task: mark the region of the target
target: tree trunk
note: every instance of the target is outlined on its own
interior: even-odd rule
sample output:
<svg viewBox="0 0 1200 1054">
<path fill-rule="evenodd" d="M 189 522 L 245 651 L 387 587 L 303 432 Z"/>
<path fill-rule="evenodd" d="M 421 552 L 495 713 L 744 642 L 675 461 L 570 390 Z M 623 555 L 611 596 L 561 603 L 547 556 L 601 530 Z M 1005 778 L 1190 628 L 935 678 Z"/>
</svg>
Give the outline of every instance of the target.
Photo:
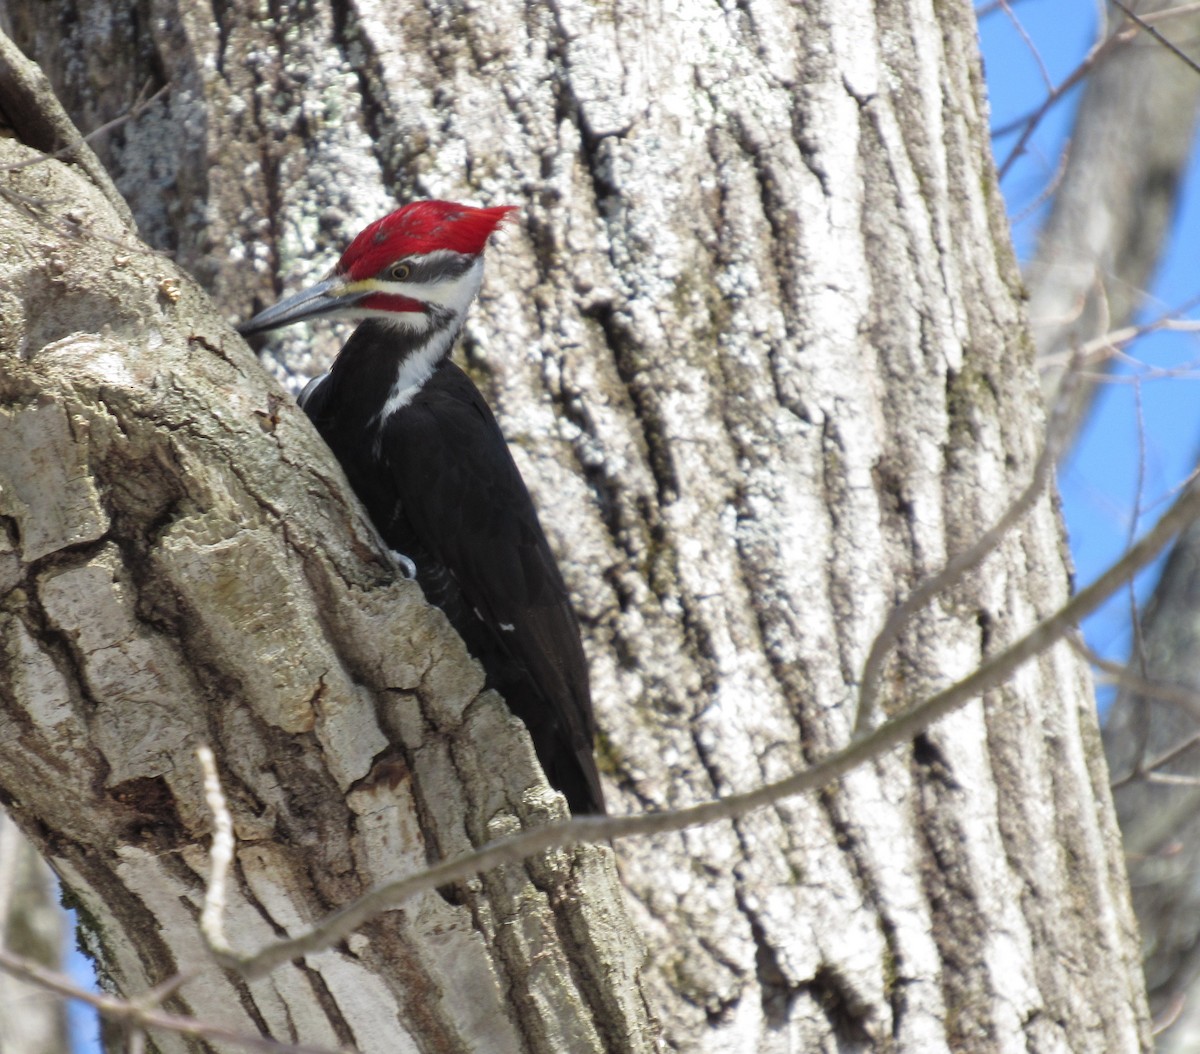
<svg viewBox="0 0 1200 1054">
<path fill-rule="evenodd" d="M 205 879 L 207 816 L 193 749 L 206 740 L 217 750 L 237 824 L 239 885 L 227 911 L 230 930 L 243 949 L 304 925 L 367 889 L 553 809 L 539 793 L 529 747 L 437 612 L 377 557 L 373 533 L 348 503 L 338 473 L 305 420 L 175 267 L 140 250 L 88 186 L 55 163 L 11 173 L 9 186 L 36 202 L 70 201 L 78 231 L 7 206 L 2 227 L 12 287 L 24 289 L 24 326 L 9 331 L 0 436 L 9 595 L 4 616 L 4 784 L 9 811 L 37 840 L 71 892 L 102 968 L 121 992 L 135 994 L 184 969 L 201 971 L 178 998 L 197 1017 L 244 1031 L 381 1053 L 401 1049 L 645 1049 L 637 983 L 638 948 L 628 929 L 608 849 L 553 855 L 456 890 L 428 894 L 376 920 L 346 946 L 275 972 L 267 983 L 247 984 L 206 964 L 196 924 Z M 41 241 L 62 266 L 29 258 L 20 247 Z M 625 935 L 628 945 L 598 949 L 607 929 Z M 165 1037 L 161 1050 L 186 1050 L 183 1040 Z M 82 329 L 102 310 L 103 332 Z M 28 155 L 8 147 L 4 164 Z"/>
<path fill-rule="evenodd" d="M 53 877 L 35 849 L 6 815 L 0 815 L 0 945 L 41 965 L 59 969 L 65 947 L 64 914 L 55 902 Z M 4 1054 L 61 1054 L 68 1047 L 67 1018 L 63 1002 L 50 993 L 12 977 L 0 974 L 0 1051 Z"/>
<path fill-rule="evenodd" d="M 1047 389 L 1053 396 L 1075 351 L 1136 320 L 1160 260 L 1194 144 L 1200 81 L 1191 67 L 1142 30 L 1107 52 L 1089 76 L 1066 149 L 1067 157 L 1049 217 L 1039 236 L 1038 254 L 1028 270 L 1030 313 Z M 1134 634 L 1135 647 L 1127 669 L 1134 679 L 1119 694 L 1108 714 L 1103 740 L 1112 774 L 1120 783 L 1115 796 L 1145 953 L 1145 970 L 1152 1011 L 1173 1026 L 1157 1037 L 1158 1050 L 1186 1054 L 1200 1047 L 1200 1000 L 1187 997 L 1200 977 L 1200 893 L 1193 878 L 1200 864 L 1200 825 L 1195 780 L 1200 774 L 1200 749 L 1178 750 L 1200 731 L 1195 692 L 1199 682 L 1196 611 L 1200 601 L 1200 529 L 1194 526 L 1179 537 L 1148 608 Z M 1156 23 L 1156 29 L 1185 52 L 1193 52 L 1200 16 L 1188 12 Z M 1077 387 L 1076 425 L 1082 425 L 1097 385 L 1086 378 Z M 1086 365 L 1088 375 L 1112 368 L 1117 357 L 1101 347 Z M 1174 5 L 1157 3 L 1138 4 L 1137 11 L 1145 19 Z M 1130 22 L 1112 8 L 1109 32 L 1128 31 Z"/>
<path fill-rule="evenodd" d="M 146 236 L 199 278 L 231 319 L 322 271 L 356 229 L 402 198 L 423 195 L 522 206 L 521 223 L 498 243 L 464 343 L 465 360 L 490 395 L 539 504 L 587 632 L 605 773 L 616 810 L 667 809 L 779 778 L 848 742 L 863 659 L 892 604 L 990 526 L 1029 479 L 1042 427 L 1030 339 L 991 161 L 970 6 L 776 4 L 674 10 L 568 3 L 522 9 L 313 4 L 269 22 L 240 7 L 145 2 L 135 18 L 98 4 L 51 4 L 59 19 L 7 9 L 7 22 L 86 130 L 170 79 L 167 101 L 108 136 L 100 150 Z M 377 555 L 316 438 L 169 263 L 130 252 L 92 194 L 90 239 L 54 238 L 10 208 L 2 226 L 30 250 L 7 287 L 27 319 L 2 383 L 12 578 L 0 743 L 0 786 L 88 912 L 103 966 L 129 992 L 194 959 L 206 822 L 189 748 L 201 738 L 216 746 L 240 835 L 234 933 L 246 944 L 297 926 L 380 879 L 550 812 L 528 747 L 441 622 Z M 651 1046 L 646 1006 L 668 1048 L 688 1051 L 1134 1049 L 1148 1045 L 1136 945 L 1085 668 L 1060 645 L 983 700 L 825 790 L 719 826 L 617 845 L 628 918 L 604 848 L 557 855 L 391 912 L 345 945 L 250 986 L 211 972 L 179 993 L 186 1008 L 326 1043 L 352 1040 L 367 1051 L 397 1018 L 414 1049 L 626 1050 Z M 1069 591 L 1060 523 L 1048 496 L 979 568 L 912 619 L 887 668 L 883 707 L 894 713 L 971 670 L 1063 603 Z M 338 340 L 297 332 L 273 345 L 275 362 L 307 372 Z"/>
<path fill-rule="evenodd" d="M 1128 324 L 1142 306 L 1159 261 L 1175 207 L 1183 169 L 1190 157 L 1200 98 L 1200 76 L 1161 43 L 1133 25 L 1122 12 L 1109 7 L 1109 34 L 1125 34 L 1111 41 L 1088 77 L 1070 136 L 1060 182 L 1027 275 L 1030 293 L 1029 313 L 1042 364 L 1044 387 L 1051 399 L 1057 396 L 1074 351 Z M 1176 45 L 1188 50 L 1200 26 L 1200 14 L 1188 13 L 1155 23 L 1155 28 Z M 1081 427 L 1096 391 L 1095 381 L 1085 379 L 1075 386 L 1074 424 Z M 1089 374 L 1111 370 L 1116 356 L 1101 348 L 1088 363 Z M 1178 6 L 1167 0 L 1138 3 L 1136 12 L 1146 19 Z"/>
<path fill-rule="evenodd" d="M 1120 693 L 1111 710 L 1103 737 L 1114 777 L 1122 781 L 1115 792 L 1133 887 L 1133 900 L 1143 932 L 1146 979 L 1153 1009 L 1172 1025 L 1159 1042 L 1162 1051 L 1194 1051 L 1200 1031 L 1200 1015 L 1188 997 L 1200 976 L 1200 895 L 1192 878 L 1200 864 L 1200 796 L 1196 781 L 1200 768 L 1196 738 L 1200 730 L 1197 702 L 1200 677 L 1194 657 L 1198 642 L 1195 612 L 1200 600 L 1200 529 L 1194 524 L 1181 538 L 1164 567 L 1153 598 L 1141 620 L 1137 651 L 1128 668 L 1137 681 Z"/>
</svg>

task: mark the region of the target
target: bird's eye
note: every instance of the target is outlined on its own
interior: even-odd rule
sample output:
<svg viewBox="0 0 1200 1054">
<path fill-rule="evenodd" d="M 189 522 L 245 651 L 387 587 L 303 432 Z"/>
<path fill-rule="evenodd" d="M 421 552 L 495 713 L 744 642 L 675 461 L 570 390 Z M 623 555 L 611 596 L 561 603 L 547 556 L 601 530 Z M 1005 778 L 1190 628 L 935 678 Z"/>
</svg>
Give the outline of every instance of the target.
<svg viewBox="0 0 1200 1054">
<path fill-rule="evenodd" d="M 405 281 L 411 276 L 411 267 L 405 263 L 397 263 L 390 268 L 390 277 L 397 281 Z"/>
</svg>

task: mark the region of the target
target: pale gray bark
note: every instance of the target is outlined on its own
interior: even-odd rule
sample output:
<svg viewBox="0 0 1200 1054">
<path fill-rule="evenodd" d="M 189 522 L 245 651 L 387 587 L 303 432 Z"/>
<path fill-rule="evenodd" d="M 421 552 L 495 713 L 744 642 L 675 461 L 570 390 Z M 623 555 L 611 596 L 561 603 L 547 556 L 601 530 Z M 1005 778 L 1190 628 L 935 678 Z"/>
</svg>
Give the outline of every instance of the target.
<svg viewBox="0 0 1200 1054">
<path fill-rule="evenodd" d="M 78 902 L 105 972 L 120 990 L 133 995 L 183 968 L 201 968 L 178 999 L 191 1013 L 226 1026 L 358 1049 L 599 1049 L 602 1035 L 620 1049 L 645 1049 L 636 978 L 637 942 L 601 953 L 594 941 L 627 925 L 608 850 L 595 849 L 531 863 L 527 871 L 491 875 L 450 897 L 432 893 L 366 927 L 360 940 L 247 986 L 207 965 L 196 928 L 209 824 L 192 750 L 206 740 L 217 749 L 237 823 L 239 883 L 229 908 L 229 929 L 241 947 L 303 925 L 374 884 L 546 811 L 527 744 L 437 613 L 376 557 L 372 533 L 343 498 L 343 483 L 307 423 L 173 264 L 140 250 L 96 194 L 54 163 L 10 173 L 8 186 L 39 202 L 68 202 L 79 231 L 62 227 L 52 211 L 30 218 L 7 203 L 1 226 L 10 306 L 0 443 L 7 536 L 3 740 L 4 783 L 14 818 L 32 832 Z M 184 1050 L 184 1042 L 163 1037 L 160 1050 Z M 7 147 L 5 165 L 29 154 Z M 104 325 L 81 328 L 98 311 Z"/>
<path fill-rule="evenodd" d="M 109 140 L 103 154 L 145 231 L 201 277 L 231 317 L 322 271 L 348 236 L 399 197 L 434 195 L 522 206 L 520 222 L 490 250 L 488 281 L 467 335 L 466 360 L 489 390 L 536 497 L 584 621 L 603 740 L 600 754 L 615 809 L 667 808 L 777 778 L 847 741 L 861 662 L 891 603 L 989 526 L 1028 479 L 1039 445 L 1038 389 L 1004 217 L 990 165 L 971 10 L 910 3 L 657 8 L 567 3 L 524 9 L 403 8 L 361 0 L 269 24 L 232 9 L 144 4 L 151 16 L 128 22 L 97 3 L 75 22 L 113 49 L 105 90 L 97 91 L 61 22 L 8 17 L 78 115 L 107 120 L 160 68 L 173 84 L 166 114 Z M 387 970 L 384 954 L 398 951 L 440 1001 L 398 1008 L 419 1048 L 480 1021 L 479 990 L 497 1000 L 496 1027 L 579 1029 L 560 1051 L 643 1043 L 642 997 L 672 1050 L 1135 1050 L 1148 1044 L 1133 929 L 1085 668 L 1067 648 L 1053 649 L 1006 687 L 830 790 L 716 828 L 617 846 L 630 911 L 648 951 L 638 991 L 639 942 L 620 922 L 601 850 L 583 856 L 567 901 L 493 880 L 466 892 L 472 922 L 453 931 L 473 985 L 456 986 L 419 909 L 376 925 L 344 971 Z M 327 495 L 328 462 L 288 405 L 272 433 L 259 424 L 268 394 L 230 332 L 190 316 L 172 331 L 202 335 L 194 366 L 213 377 L 159 385 L 161 408 L 95 371 L 117 354 L 131 376 L 185 376 L 183 360 L 136 353 L 194 294 L 167 309 L 140 262 L 131 274 L 87 257 L 143 306 L 106 336 L 90 322 L 90 356 L 47 350 L 29 358 L 38 391 L 64 392 L 46 407 L 9 400 L 22 428 L 55 444 L 87 537 L 30 559 L 13 539 L 35 615 L 17 614 L 29 667 L 72 684 L 68 630 L 87 614 L 76 599 L 100 580 L 119 598 L 94 613 L 110 635 L 175 650 L 159 667 L 201 695 L 169 721 L 143 688 L 103 749 L 124 758 L 94 786 L 134 788 L 133 809 L 175 803 L 165 826 L 113 823 L 107 838 L 125 847 L 135 917 L 167 901 L 140 891 L 168 883 L 173 922 L 125 982 L 148 981 L 196 937 L 175 905 L 196 898 L 201 826 L 187 747 L 198 734 L 218 738 L 242 827 L 247 933 L 293 921 L 421 855 L 407 841 L 420 829 L 434 853 L 453 848 L 505 799 L 482 790 L 504 773 L 519 807 L 531 770 L 491 754 L 503 711 L 477 688 L 439 623 L 346 539 L 355 522 Z M 1060 524 L 1046 499 L 977 572 L 915 620 L 889 667 L 884 704 L 893 711 L 963 673 L 1060 604 L 1069 591 Z M 359 851 L 355 869 L 326 873 L 346 849 L 360 779 L 395 772 L 422 808 L 395 807 L 391 851 Z M 617 970 L 564 976 L 561 964 L 611 918 Z M 344 669 L 345 722 L 323 733 L 321 671 Z M 423 724 L 411 719 L 422 668 L 458 684 L 446 700 L 422 687 Z M 108 470 L 114 416 L 142 457 Z M 283 363 L 309 364 L 302 331 L 275 346 Z M 274 982 L 293 1008 L 313 969 Z M 23 712 L 55 692 L 10 691 L 5 705 Z M 118 482 L 144 473 L 157 500 L 135 499 Z M 142 542 L 110 542 L 126 521 L 154 528 Z M 409 767 L 370 767 L 398 741 Z M 256 880 L 298 866 L 310 882 Z M 505 896 L 534 914 L 511 926 Z M 377 700 L 390 686 L 408 695 L 394 708 Z M 319 360 L 337 341 L 323 333 L 312 342 Z M 464 910 L 432 898 L 438 921 Z M 220 588 L 188 586 L 202 572 Z"/>
</svg>

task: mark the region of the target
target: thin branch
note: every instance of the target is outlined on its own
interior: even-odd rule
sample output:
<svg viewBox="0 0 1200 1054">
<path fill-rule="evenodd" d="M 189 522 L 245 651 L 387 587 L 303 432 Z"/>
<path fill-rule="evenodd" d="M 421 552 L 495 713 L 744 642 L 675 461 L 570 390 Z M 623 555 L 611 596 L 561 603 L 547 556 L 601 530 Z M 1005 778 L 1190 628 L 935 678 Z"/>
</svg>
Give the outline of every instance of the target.
<svg viewBox="0 0 1200 1054">
<path fill-rule="evenodd" d="M 1152 23 L 1156 19 L 1139 15 L 1133 11 L 1120 0 L 1111 0 L 1114 6 L 1146 33 L 1182 61 L 1196 74 L 1200 74 L 1200 65 L 1154 27 Z M 1174 8 L 1168 9 L 1172 15 L 1178 15 L 1181 9 Z M 1184 5 L 1192 7 L 1196 5 Z"/>
<path fill-rule="evenodd" d="M 750 791 L 675 811 L 625 816 L 585 816 L 520 832 L 381 887 L 325 918 L 318 926 L 297 937 L 270 945 L 249 956 L 217 954 L 219 963 L 252 979 L 264 976 L 280 964 L 330 946 L 356 930 L 369 919 L 419 893 L 468 878 L 480 872 L 521 861 L 545 850 L 639 835 L 660 834 L 731 819 L 791 796 L 819 789 L 862 764 L 907 741 L 937 721 L 1005 682 L 1021 665 L 1061 640 L 1133 575 L 1152 562 L 1169 540 L 1200 515 L 1200 486 L 1191 485 L 1154 526 L 1109 569 L 1021 639 L 982 664 L 968 676 L 797 774 Z"/>
<path fill-rule="evenodd" d="M 986 3 L 980 4 L 975 10 L 976 21 L 979 22 L 1000 10 L 1004 10 L 1006 13 L 1011 11 L 1011 6 L 1016 0 L 990 0 Z"/>
<path fill-rule="evenodd" d="M 1148 771 L 1143 774 L 1143 778 L 1147 783 L 1171 786 L 1179 786 L 1193 788 L 1200 787 L 1200 776 L 1152 771 Z"/>
<path fill-rule="evenodd" d="M 1046 184 L 1039 192 L 1033 201 L 1024 206 L 1010 221 L 1010 227 L 1015 228 L 1022 225 L 1039 209 L 1057 193 L 1064 179 L 1068 166 L 1072 142 L 1068 137 L 1060 153 L 1059 160 L 1055 171 Z"/>
<path fill-rule="evenodd" d="M 925 579 L 892 609 L 872 644 L 862 670 L 855 727 L 855 735 L 862 735 L 874 721 L 876 705 L 885 660 L 911 618 L 940 592 L 957 582 L 995 550 L 1005 535 L 1030 510 L 1045 491 L 1067 435 L 1077 371 L 1068 369 L 1046 431 L 1046 441 L 1035 465 L 1028 485 L 991 528 L 970 547 L 951 558 L 941 570 Z"/>
<path fill-rule="evenodd" d="M 1001 137 L 1016 128 L 1024 125 L 1022 132 L 998 170 L 998 176 L 1002 181 L 1015 162 L 1024 152 L 1026 146 L 1044 117 L 1064 96 L 1087 76 L 1095 65 L 1112 50 L 1136 34 L 1136 28 L 1111 36 L 1095 46 L 1061 84 L 1051 91 L 1035 111 L 1029 115 L 993 131 L 993 137 Z"/>
<path fill-rule="evenodd" d="M 1153 779 L 1158 776 L 1161 783 L 1164 775 L 1157 770 L 1177 759 L 1200 742 L 1200 732 L 1196 732 L 1182 741 L 1136 768 L 1127 775 L 1110 782 L 1110 789 L 1114 790 L 1141 779 Z M 1195 781 L 1196 777 L 1180 776 L 1176 774 L 1171 776 L 1172 779 L 1182 778 Z"/>
<path fill-rule="evenodd" d="M 128 1000 L 131 1005 L 146 1009 L 150 1009 L 160 1006 L 184 985 L 197 976 L 198 970 L 188 970 L 179 972 L 154 986 L 138 997 Z"/>
<path fill-rule="evenodd" d="M 1188 711 L 1193 717 L 1200 719 L 1200 693 L 1193 689 L 1152 680 L 1131 672 L 1127 665 L 1107 660 L 1088 647 L 1078 634 L 1071 638 L 1072 645 L 1087 661 L 1108 676 L 1108 681 L 1123 690 L 1134 692 L 1143 697 L 1178 706 Z M 1128 774 L 1110 781 L 1110 789 L 1114 791 L 1138 780 L 1148 777 L 1200 744 L 1200 729 L 1152 758 L 1141 761 Z"/>
<path fill-rule="evenodd" d="M 96 155 L 87 144 L 55 95 L 45 74 L 0 31 L 0 106 L 10 119 L 17 139 L 31 147 L 49 153 L 66 144 L 75 144 L 71 161 L 83 171 L 111 206 L 116 216 L 128 231 L 135 231 L 136 225 L 128 206 Z M 0 192 L 19 208 L 30 208 L 35 216 L 39 215 L 36 207 L 7 187 Z"/>
<path fill-rule="evenodd" d="M 40 156 L 4 166 L 0 171 L 14 172 L 55 159 L 61 159 L 75 151 L 82 145 L 89 144 L 95 139 L 112 130 L 138 117 L 168 92 L 172 85 L 169 81 L 147 99 L 141 99 L 142 91 L 131 109 L 94 129 L 85 135 L 79 135 L 66 145 L 50 153 L 42 152 Z"/>
<path fill-rule="evenodd" d="M 346 1054 L 345 1050 L 337 1051 L 300 1044 L 293 1044 L 234 1031 L 192 1018 L 165 1013 L 142 1003 L 147 999 L 128 1001 L 82 989 L 64 975 L 41 966 L 0 947 L 0 970 L 52 993 L 90 1005 L 103 1017 L 135 1030 L 163 1030 L 194 1038 L 216 1041 L 270 1054 Z M 158 985 L 151 993 L 170 994 L 170 990 Z"/>
<path fill-rule="evenodd" d="M 1129 542 L 1136 536 L 1143 511 L 1145 495 L 1146 461 L 1146 431 L 1141 383 L 1133 387 L 1135 405 L 1138 458 L 1134 489 L 1134 497 L 1127 535 Z M 1140 663 L 1142 676 L 1147 678 L 1142 620 L 1138 616 L 1136 586 L 1132 578 L 1126 583 L 1129 617 L 1134 639 L 1133 654 Z"/>
<path fill-rule="evenodd" d="M 1013 28 L 1020 37 L 1038 67 L 1044 83 L 1048 91 L 1054 91 L 1053 80 L 1045 63 L 1036 45 L 1011 7 L 1007 0 L 999 0 L 1001 7 Z"/>
<path fill-rule="evenodd" d="M 1182 1014 L 1187 1002 L 1186 993 L 1176 992 L 1168 1003 L 1151 1022 L 1151 1036 L 1158 1036 L 1174 1025 Z"/>
<path fill-rule="evenodd" d="M 1066 356 L 1078 357 L 1086 364 L 1105 360 L 1121 348 L 1144 336 L 1160 331 L 1189 333 L 1200 332 L 1200 320 L 1179 318 L 1179 316 L 1194 309 L 1200 302 L 1200 296 L 1193 296 L 1189 300 L 1145 323 L 1126 326 L 1106 332 L 1083 344 L 1076 350 L 1042 358 L 1039 363 L 1041 368 L 1054 367 Z M 1172 371 L 1160 371 L 1165 375 Z"/>
<path fill-rule="evenodd" d="M 1200 67 L 1158 31 L 1153 25 L 1175 18 L 1184 17 L 1200 9 L 1200 3 L 1189 3 L 1144 16 L 1137 16 L 1118 0 L 1113 0 L 1114 4 L 1135 24 L 1114 33 L 1095 45 L 1060 85 L 1050 91 L 1040 105 L 1031 113 L 993 130 L 992 137 L 1001 137 L 1018 128 L 1024 126 L 1020 136 L 999 168 L 999 179 L 1005 177 L 1018 157 L 1022 155 L 1032 135 L 1045 116 L 1064 96 L 1087 76 L 1097 64 L 1116 48 L 1134 39 L 1143 30 L 1200 74 Z"/>
<path fill-rule="evenodd" d="M 233 858 L 234 846 L 233 824 L 221 786 L 214 756 L 210 746 L 200 745 L 196 752 L 203 772 L 205 799 L 214 818 L 214 831 L 210 857 L 210 874 L 200 923 L 203 936 L 209 947 L 217 954 L 228 954 L 232 952 L 224 931 L 225 892 L 228 870 Z"/>
<path fill-rule="evenodd" d="M 1133 692 L 1143 697 L 1178 706 L 1188 711 L 1200 722 L 1200 691 L 1149 679 L 1131 672 L 1127 665 L 1105 659 L 1080 640 L 1075 638 L 1072 642 L 1076 649 L 1092 665 L 1108 676 L 1103 678 L 1103 682 L 1124 690 Z"/>
</svg>

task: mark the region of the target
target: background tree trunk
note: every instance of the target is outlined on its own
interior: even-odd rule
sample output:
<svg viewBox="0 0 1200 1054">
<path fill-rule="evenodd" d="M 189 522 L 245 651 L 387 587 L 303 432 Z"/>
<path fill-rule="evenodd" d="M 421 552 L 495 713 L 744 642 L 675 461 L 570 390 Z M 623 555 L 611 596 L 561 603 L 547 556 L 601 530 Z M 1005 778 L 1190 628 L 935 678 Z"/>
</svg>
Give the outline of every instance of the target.
<svg viewBox="0 0 1200 1054">
<path fill-rule="evenodd" d="M 60 967 L 66 940 L 64 917 L 53 896 L 54 884 L 48 868 L 33 846 L 6 815 L 0 815 L 0 945 L 39 964 L 55 968 Z M 51 993 L 6 975 L 0 975 L 0 1050 L 5 1054 L 60 1054 L 68 1049 L 66 1008 L 64 1002 Z"/>
<path fill-rule="evenodd" d="M 1048 219 L 1040 232 L 1038 254 L 1027 270 L 1031 319 L 1048 392 L 1054 395 L 1073 352 L 1138 319 L 1163 252 L 1193 147 L 1200 83 L 1194 68 L 1142 31 L 1110 51 L 1090 73 L 1069 138 L 1066 161 Z M 1134 903 L 1143 934 L 1146 978 L 1153 1012 L 1173 1025 L 1158 1037 L 1158 1050 L 1184 1054 L 1200 1047 L 1200 1000 L 1192 996 L 1200 970 L 1200 892 L 1193 878 L 1200 866 L 1200 813 L 1195 780 L 1200 774 L 1200 748 L 1186 745 L 1200 730 L 1197 610 L 1200 600 L 1200 529 L 1194 526 L 1179 537 L 1146 612 L 1139 614 L 1128 671 L 1134 680 L 1119 693 L 1108 714 L 1103 735 L 1124 839 Z M 1194 12 L 1155 22 L 1157 30 L 1187 54 L 1194 54 L 1200 17 Z M 1075 424 L 1084 422 L 1097 384 L 1084 380 Z M 1112 368 L 1117 357 L 1101 349 L 1087 365 L 1093 376 Z M 1131 28 L 1125 14 L 1110 8 L 1109 34 Z M 1177 5 L 1153 2 L 1136 5 L 1144 19 Z"/>
<path fill-rule="evenodd" d="M 1074 351 L 1128 324 L 1142 307 L 1174 215 L 1182 173 L 1191 153 L 1200 89 L 1200 77 L 1164 45 L 1137 30 L 1106 53 L 1089 74 L 1072 129 L 1063 170 L 1050 212 L 1039 234 L 1038 251 L 1027 270 L 1030 295 L 1029 312 L 1048 395 L 1056 397 Z M 1200 17 L 1193 13 L 1156 23 L 1156 28 L 1176 45 L 1188 50 L 1200 25 Z M 1079 384 L 1075 424 L 1081 426 L 1097 386 L 1088 379 Z M 1176 5 L 1170 0 L 1150 0 L 1136 5 L 1137 14 L 1148 19 Z M 1109 35 L 1134 28 L 1123 12 L 1109 7 Z M 1097 373 L 1112 369 L 1115 357 L 1101 352 L 1087 365 Z"/>
<path fill-rule="evenodd" d="M 522 205 L 521 223 L 499 241 L 463 347 L 467 363 L 491 396 L 544 516 L 584 623 L 614 808 L 668 808 L 776 779 L 848 741 L 862 660 L 893 602 L 989 527 L 1029 479 L 1042 433 L 1031 347 L 989 151 L 971 9 L 913 3 L 661 9 L 569 3 L 524 9 L 309 4 L 268 21 L 247 6 L 144 2 L 128 13 L 85 1 L 0 11 L 85 130 L 127 111 L 143 87 L 171 83 L 167 100 L 98 144 L 145 237 L 198 277 L 230 319 L 321 272 L 359 226 L 412 195 Z M 436 617 L 372 558 L 370 538 L 330 490 L 333 468 L 294 410 L 269 402 L 272 390 L 192 296 L 163 305 L 166 262 L 122 273 L 107 245 L 69 249 L 65 279 L 47 250 L 20 273 L 35 291 L 105 275 L 73 312 L 53 303 L 11 347 L 30 361 L 3 393 L 13 450 L 44 442 L 73 512 L 32 535 L 9 508 L 16 593 L 9 614 L 6 720 L 44 736 L 68 723 L 88 825 L 27 801 L 44 769 L 0 777 L 65 879 L 95 912 L 106 902 L 141 948 L 98 942 L 104 966 L 134 991 L 192 955 L 204 824 L 187 747 L 199 736 L 217 740 L 241 829 L 239 925 L 249 937 L 293 925 L 381 877 L 535 815 L 531 761 L 502 715 Z M 330 1043 L 355 1013 L 401 1016 L 414 1047 L 447 1050 L 490 1031 L 486 1049 L 636 1049 L 649 1043 L 642 999 L 673 1050 L 1131 1050 L 1148 1044 L 1133 928 L 1085 667 L 1059 646 L 970 708 L 827 790 L 724 825 L 617 846 L 633 926 L 626 926 L 602 849 L 567 855 L 389 915 L 348 946 L 272 979 L 269 992 L 219 979 L 180 1000 L 198 1013 L 233 1012 Z M 1069 592 L 1060 524 L 1048 497 L 979 569 L 914 619 L 888 667 L 884 708 L 895 712 L 966 672 L 1060 605 Z M 282 372 L 312 369 L 341 338 L 295 332 L 271 347 Z M 171 680 L 129 689 L 127 678 L 150 668 Z M 52 341 L 83 332 L 90 354 Z M 316 1005 L 319 1029 L 288 1017 Z"/>
</svg>

